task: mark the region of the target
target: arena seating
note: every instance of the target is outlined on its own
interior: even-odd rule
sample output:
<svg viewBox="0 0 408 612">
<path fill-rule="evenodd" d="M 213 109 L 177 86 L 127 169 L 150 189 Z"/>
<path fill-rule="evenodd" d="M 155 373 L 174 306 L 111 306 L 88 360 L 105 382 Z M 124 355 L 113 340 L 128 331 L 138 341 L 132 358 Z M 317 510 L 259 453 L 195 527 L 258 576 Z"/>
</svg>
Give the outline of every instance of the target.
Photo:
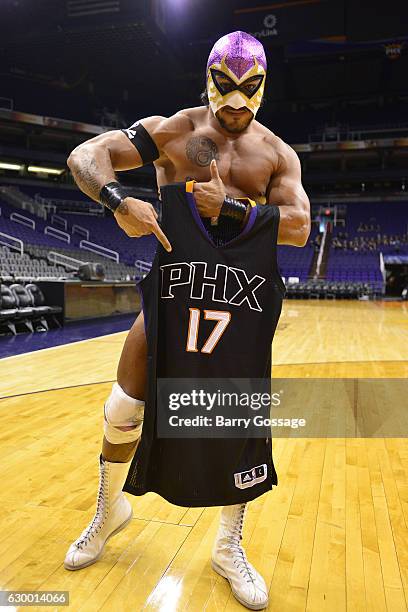
<svg viewBox="0 0 408 612">
<path fill-rule="evenodd" d="M 149 261 L 153 259 L 157 241 L 154 236 L 148 236 L 135 239 L 128 237 L 118 226 L 115 220 L 111 217 L 99 217 L 87 215 L 69 214 L 63 214 L 62 217 L 67 220 L 69 229 L 76 224 L 81 226 L 90 231 L 90 236 L 89 240 L 119 253 L 120 261 L 130 266 L 134 266 L 136 259 L 142 259 Z M 78 244 L 83 237 L 74 234 L 74 245 Z"/>
<path fill-rule="evenodd" d="M 0 262 L 0 275 L 30 276 L 38 279 L 38 275 L 52 277 L 60 277 L 67 274 L 72 268 L 61 265 L 49 265 L 47 257 L 50 251 L 58 252 L 81 261 L 98 261 L 104 265 L 107 279 L 129 280 L 135 278 L 134 264 L 138 254 L 136 249 L 134 257 L 128 255 L 129 266 L 124 263 L 116 263 L 110 259 L 81 248 L 79 245 L 84 236 L 70 233 L 70 244 L 43 232 L 46 226 L 52 226 L 52 221 L 48 222 L 27 211 L 23 211 L 1 201 L 0 232 L 15 237 L 24 243 L 25 253 L 21 255 L 5 245 L 1 250 L 2 256 Z M 98 226 L 101 232 L 121 233 L 112 219 L 102 219 L 103 225 Z M 35 224 L 35 229 L 9 218 L 14 213 L 18 213 Z M 91 228 L 95 220 L 93 216 L 88 219 Z M 106 241 L 114 246 L 114 242 Z M 133 241 L 132 246 L 137 242 Z"/>
<path fill-rule="evenodd" d="M 46 187 L 42 185 L 40 186 L 25 184 L 18 188 L 32 198 L 33 198 L 38 194 L 44 198 L 51 199 L 55 198 L 60 199 L 65 199 L 75 201 L 89 202 L 90 199 L 82 192 L 77 188 L 74 189 L 66 187 L 63 185 L 59 186 L 51 185 Z"/>
<path fill-rule="evenodd" d="M 279 269 L 282 276 L 286 278 L 293 277 L 297 277 L 302 281 L 307 279 L 309 275 L 315 251 L 313 242 L 318 232 L 318 228 L 313 225 L 309 239 L 306 245 L 302 248 L 284 245 L 279 245 L 277 252 Z"/>
<path fill-rule="evenodd" d="M 325 291 L 329 297 L 358 297 L 363 294 L 367 296 L 367 285 L 370 289 L 369 294 L 383 292 L 384 283 L 380 263 L 380 254 L 408 253 L 408 234 L 397 234 L 398 229 L 406 230 L 406 203 L 391 202 L 381 203 L 356 202 L 346 205 L 346 226 L 336 226 L 331 234 L 332 240 L 328 255 L 324 282 L 316 285 L 310 279 L 318 248 L 317 241 L 318 228 L 314 224 L 307 245 L 302 248 L 279 245 L 278 250 L 278 262 L 281 274 L 285 279 L 294 278 L 300 279 L 298 285 L 288 288 L 288 297 L 322 297 Z M 17 210 L 12 205 L 0 203 L 2 214 L 0 218 L 0 230 L 24 241 L 25 255 L 4 250 L 0 274 L 11 273 L 22 276 L 30 275 L 34 278 L 45 275 L 66 276 L 72 268 L 64 267 L 62 263 L 49 265 L 48 255 L 50 250 L 78 260 L 102 263 L 106 271 L 106 278 L 132 279 L 139 276 L 135 266 L 137 260 L 148 267 L 153 258 L 157 243 L 155 236 L 147 236 L 137 239 L 128 238 L 111 216 L 59 212 L 56 221 L 49 213 L 47 222 L 28 212 L 18 211 L 35 223 L 35 230 L 10 219 L 10 215 Z M 79 247 L 84 235 L 73 232 L 74 224 L 89 232 L 89 241 L 93 242 L 118 253 L 120 263 Z M 61 219 L 66 221 L 66 231 L 69 236 L 70 244 L 44 233 L 46 224 L 62 230 Z M 78 192 L 54 187 L 40 189 L 41 196 L 62 199 Z M 23 187 L 29 196 L 33 196 L 37 187 Z"/>
<path fill-rule="evenodd" d="M 91 215 L 58 213 L 58 216 L 67 221 L 67 231 L 71 238 L 71 243 L 65 246 L 62 241 L 43 234 L 44 227 L 50 224 L 29 213 L 24 212 L 24 215 L 36 221 L 36 232 L 29 228 L 0 217 L 0 231 L 12 234 L 31 246 L 29 252 L 36 257 L 45 255 L 47 249 L 60 252 L 74 258 L 86 261 L 101 261 L 111 274 L 115 273 L 115 266 L 109 259 L 94 255 L 90 252 L 81 250 L 79 244 L 83 237 L 77 234 L 72 234 L 72 227 L 77 224 L 90 232 L 89 240 L 119 253 L 121 265 L 119 272 L 133 278 L 135 273 L 134 269 L 135 261 L 139 260 L 149 262 L 153 260 L 157 242 L 155 236 L 147 236 L 136 239 L 129 238 L 120 230 L 112 217 L 106 217 Z M 278 260 L 282 275 L 286 277 L 297 276 L 303 280 L 308 277 L 314 253 L 312 241 L 318 230 L 314 228 L 308 243 L 304 248 L 285 246 L 278 246 Z M 7 205 L 3 208 L 8 216 L 13 209 Z M 52 195 L 56 198 L 56 191 L 53 187 Z M 61 229 L 58 224 L 57 229 Z"/>
<path fill-rule="evenodd" d="M 11 251 L 8 247 L 4 246 L 0 248 L 0 277 L 4 277 L 11 276 L 20 278 L 59 277 L 66 275 L 65 269 L 61 266 L 48 265 L 44 259 L 32 259 L 27 252 L 23 254 Z"/>
<path fill-rule="evenodd" d="M 408 252 L 408 237 L 406 233 L 407 213 L 407 202 L 387 202 L 383 203 L 375 202 L 358 202 L 347 205 L 346 223 L 345 227 L 335 227 L 332 234 L 332 242 L 329 255 L 326 277 L 329 281 L 369 283 L 375 291 L 380 292 L 383 286 L 383 277 L 380 265 L 380 253 L 389 254 Z"/>
<path fill-rule="evenodd" d="M 369 299 L 375 296 L 375 291 L 373 287 L 370 283 L 354 282 L 334 282 L 323 279 L 312 279 L 304 282 L 290 283 L 286 284 L 286 297 L 290 299 Z"/>
<path fill-rule="evenodd" d="M 379 290 L 383 283 L 383 279 L 380 267 L 380 263 L 379 254 L 373 254 L 354 252 L 355 253 L 343 252 L 336 252 L 335 254 L 331 254 L 326 275 L 327 280 L 332 281 L 344 281 L 367 282 Z"/>
<path fill-rule="evenodd" d="M 129 266 L 133 266 L 136 260 L 149 262 L 153 260 L 157 242 L 154 236 L 142 237 L 136 240 L 127 237 L 117 226 L 116 222 L 110 217 L 95 216 L 91 215 L 58 213 L 58 215 L 66 220 L 68 224 L 68 233 L 74 225 L 79 225 L 90 231 L 90 240 L 110 249 L 119 252 L 120 260 Z M 278 246 L 278 260 L 282 276 L 297 276 L 303 279 L 308 277 L 314 253 L 312 242 L 317 233 L 317 228 L 314 227 L 307 245 L 303 248 L 284 246 Z M 54 186 L 46 193 L 41 191 L 42 197 L 61 197 Z M 72 245 L 77 245 L 81 237 L 74 235 Z"/>
<path fill-rule="evenodd" d="M 60 325 L 56 316 L 63 310 L 59 307 L 45 304 L 45 299 L 41 290 L 36 284 L 32 283 L 25 284 L 12 282 L 10 284 L 0 283 L 0 334 L 6 330 L 15 335 L 19 331 L 27 330 L 31 332 L 38 331 L 47 331 L 51 325 L 59 327 Z"/>
<path fill-rule="evenodd" d="M 93 252 L 80 249 L 71 249 L 58 246 L 51 249 L 44 246 L 32 245 L 27 245 L 24 250 L 34 258 L 47 260 L 50 251 L 84 262 L 93 262 L 102 264 L 105 270 L 105 280 L 132 280 L 136 277 L 135 268 L 121 263 L 118 264 Z M 66 270 L 70 270 L 69 265 Z"/>
<path fill-rule="evenodd" d="M 58 186 L 40 187 L 33 185 L 25 185 L 20 188 L 21 192 L 35 200 L 37 196 L 53 203 L 58 199 L 58 214 L 61 212 L 76 212 L 80 213 L 87 212 L 104 215 L 101 205 L 89 198 L 77 188 L 74 189 L 63 186 Z"/>
<path fill-rule="evenodd" d="M 407 230 L 407 202 L 358 202 L 347 204 L 346 226 L 346 230 L 350 239 L 356 236 L 363 236 L 367 237 L 376 236 L 378 233 L 392 235 L 398 233 L 405 233 Z"/>
</svg>

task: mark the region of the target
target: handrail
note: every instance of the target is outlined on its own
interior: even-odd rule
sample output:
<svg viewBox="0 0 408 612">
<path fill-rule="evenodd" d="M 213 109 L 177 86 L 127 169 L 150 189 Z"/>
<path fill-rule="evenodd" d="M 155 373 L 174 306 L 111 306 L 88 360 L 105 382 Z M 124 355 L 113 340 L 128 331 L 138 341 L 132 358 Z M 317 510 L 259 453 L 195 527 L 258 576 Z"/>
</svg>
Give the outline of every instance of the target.
<svg viewBox="0 0 408 612">
<path fill-rule="evenodd" d="M 119 253 L 95 243 L 91 242 L 87 240 L 81 240 L 79 244 L 80 248 L 93 252 L 107 258 L 111 259 L 117 263 L 119 263 Z"/>
<path fill-rule="evenodd" d="M 136 259 L 135 263 L 136 277 L 143 278 L 150 272 L 152 265 L 152 264 L 142 260 L 143 259 Z"/>
<path fill-rule="evenodd" d="M 38 205 L 37 210 L 38 210 L 37 214 L 44 220 L 46 221 L 47 219 L 47 211 L 44 205 Z"/>
<path fill-rule="evenodd" d="M 104 208 L 98 203 L 91 200 L 72 200 L 65 198 L 48 198 L 47 203 L 54 206 L 60 210 L 64 207 L 70 207 L 74 206 L 79 210 L 96 212 L 98 214 L 103 214 Z"/>
<path fill-rule="evenodd" d="M 47 255 L 47 259 L 52 263 L 57 264 L 59 263 L 74 270 L 78 270 L 79 268 L 84 262 L 68 256 L 58 252 L 50 251 Z"/>
<path fill-rule="evenodd" d="M 95 204 L 99 205 L 92 200 L 73 200 L 66 198 L 58 198 L 52 197 L 54 198 L 48 198 L 49 202 L 58 206 L 64 204 L 68 204 L 72 203 L 85 205 L 83 204 Z"/>
<path fill-rule="evenodd" d="M 51 223 L 58 222 L 56 223 L 61 223 L 64 228 L 65 232 L 67 229 L 67 220 L 62 217 L 61 216 L 56 214 L 52 214 L 51 219 Z"/>
<path fill-rule="evenodd" d="M 327 234 L 328 228 L 327 224 L 326 226 L 323 235 L 320 247 L 316 265 L 316 271 L 314 277 L 316 279 L 319 277 L 321 265 L 323 257 L 324 250 Z"/>
<path fill-rule="evenodd" d="M 136 260 L 134 266 L 135 264 L 136 271 L 141 275 L 147 274 L 151 269 L 152 264 L 143 260 Z"/>
<path fill-rule="evenodd" d="M 50 203 L 47 199 L 42 197 L 39 193 L 35 193 L 34 200 L 36 204 L 38 204 L 44 213 L 44 218 L 46 218 L 47 211 L 48 212 L 55 213 L 57 208 L 55 205 Z"/>
<path fill-rule="evenodd" d="M 75 223 L 72 227 L 72 234 L 76 233 L 80 234 L 85 235 L 87 240 L 89 240 L 90 235 L 90 231 L 88 229 L 76 224 Z"/>
<path fill-rule="evenodd" d="M 57 207 L 51 203 L 45 202 L 40 206 L 49 214 L 55 214 L 57 209 Z"/>
<path fill-rule="evenodd" d="M 21 206 L 23 210 L 27 210 L 27 209 L 33 214 L 35 214 L 35 208 L 31 202 L 27 201 L 23 201 L 21 205 Z"/>
<path fill-rule="evenodd" d="M 104 216 L 104 207 L 92 200 L 72 200 L 64 198 L 45 198 L 40 195 L 40 193 L 36 193 L 34 199 L 36 203 L 44 206 L 55 214 L 58 209 L 61 210 L 65 206 L 69 207 L 72 206 L 77 207 L 73 214 L 86 214 L 93 213 Z M 66 214 L 71 213 L 67 209 Z"/>
<path fill-rule="evenodd" d="M 37 214 L 36 205 L 35 201 L 26 194 L 22 192 L 18 187 L 10 186 L 2 186 L 1 191 L 3 194 L 5 199 L 14 206 L 16 206 L 23 210 L 29 210 L 33 214 Z"/>
<path fill-rule="evenodd" d="M 35 230 L 36 226 L 35 222 L 34 220 L 24 216 L 19 213 L 13 212 L 10 216 L 10 220 L 27 226 Z"/>
<path fill-rule="evenodd" d="M 69 234 L 51 226 L 46 226 L 44 230 L 44 234 L 49 235 L 53 237 L 68 243 L 69 245 L 71 241 L 71 237 Z"/>
<path fill-rule="evenodd" d="M 24 245 L 23 241 L 13 236 L 0 232 L 0 244 L 3 244 L 9 247 L 18 250 L 22 256 L 24 252 Z M 5 242 L 1 238 L 1 236 L 8 238 L 12 240 L 13 240 L 19 244 L 19 248 L 14 245 L 11 245 Z"/>
<path fill-rule="evenodd" d="M 384 258 L 382 251 L 379 255 L 380 263 L 380 268 L 384 284 L 386 281 L 386 274 Z"/>
</svg>

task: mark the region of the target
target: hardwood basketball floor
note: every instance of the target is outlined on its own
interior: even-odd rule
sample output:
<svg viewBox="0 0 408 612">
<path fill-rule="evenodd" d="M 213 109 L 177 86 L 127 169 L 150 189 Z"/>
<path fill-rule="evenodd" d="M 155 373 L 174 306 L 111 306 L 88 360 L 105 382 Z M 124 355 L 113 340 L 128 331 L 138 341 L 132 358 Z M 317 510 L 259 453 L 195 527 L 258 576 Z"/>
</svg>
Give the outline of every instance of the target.
<svg viewBox="0 0 408 612">
<path fill-rule="evenodd" d="M 175 507 L 152 493 L 140 498 L 130 496 L 135 515 L 128 528 L 110 540 L 100 561 L 87 569 L 71 573 L 62 568 L 66 550 L 93 516 L 98 475 L 98 459 L 102 429 L 102 404 L 109 393 L 125 334 L 121 333 L 69 345 L 0 360 L 0 454 L 1 464 L 0 515 L 0 587 L 5 590 L 69 590 L 71 611 L 193 610 L 244 610 L 231 595 L 228 583 L 212 571 L 209 557 L 218 522 L 219 508 L 193 509 Z M 279 478 L 279 487 L 250 503 L 243 535 L 247 553 L 270 586 L 270 610 L 279 612 L 298 611 L 401 611 L 408 610 L 408 446 L 405 437 L 365 439 L 274 439 L 274 458 Z M 285 301 L 273 349 L 275 377 L 339 377 L 408 378 L 408 309 L 405 303 Z M 405 414 L 408 408 L 408 397 L 401 411 Z M 408 435 L 403 427 L 400 436 Z"/>
</svg>

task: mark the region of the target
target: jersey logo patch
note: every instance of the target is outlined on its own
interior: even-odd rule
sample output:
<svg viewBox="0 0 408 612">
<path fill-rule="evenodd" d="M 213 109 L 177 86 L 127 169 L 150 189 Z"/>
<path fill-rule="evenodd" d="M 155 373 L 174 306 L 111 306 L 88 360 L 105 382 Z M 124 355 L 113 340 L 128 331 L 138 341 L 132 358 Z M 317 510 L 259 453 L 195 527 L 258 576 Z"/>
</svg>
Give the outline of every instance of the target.
<svg viewBox="0 0 408 612">
<path fill-rule="evenodd" d="M 266 480 L 267 476 L 267 464 L 263 464 L 250 469 L 250 470 L 234 474 L 235 486 L 240 489 L 244 489 L 255 485 Z"/>
</svg>

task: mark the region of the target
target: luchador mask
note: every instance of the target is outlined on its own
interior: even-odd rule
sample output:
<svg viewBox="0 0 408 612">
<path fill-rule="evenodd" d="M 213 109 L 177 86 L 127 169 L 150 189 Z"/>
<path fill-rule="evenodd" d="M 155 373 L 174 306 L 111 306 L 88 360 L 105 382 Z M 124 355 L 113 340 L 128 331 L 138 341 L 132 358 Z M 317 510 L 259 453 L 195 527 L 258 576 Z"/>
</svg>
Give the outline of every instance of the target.
<svg viewBox="0 0 408 612">
<path fill-rule="evenodd" d="M 260 106 L 264 90 L 267 64 L 263 46 L 257 39 L 242 31 L 238 31 L 226 35 L 217 41 L 210 53 L 207 65 L 207 89 L 210 106 L 214 114 L 223 107 L 228 105 L 236 109 L 243 107 L 248 108 L 255 116 Z"/>
</svg>

